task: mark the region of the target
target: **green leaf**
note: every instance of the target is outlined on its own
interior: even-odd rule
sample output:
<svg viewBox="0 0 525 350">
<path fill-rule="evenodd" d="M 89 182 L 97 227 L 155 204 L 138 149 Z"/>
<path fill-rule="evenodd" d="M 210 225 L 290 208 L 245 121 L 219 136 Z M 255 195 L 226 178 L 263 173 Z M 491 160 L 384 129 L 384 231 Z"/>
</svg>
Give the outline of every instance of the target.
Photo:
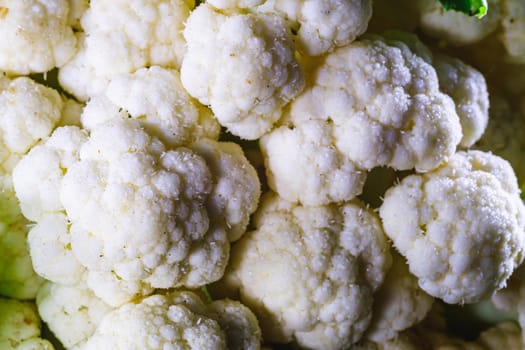
<svg viewBox="0 0 525 350">
<path fill-rule="evenodd" d="M 442 6 L 446 10 L 452 10 L 461 12 L 466 14 L 470 16 L 475 16 L 478 18 L 482 18 L 487 14 L 488 8 L 488 4 L 486 0 L 439 0 Z"/>
</svg>

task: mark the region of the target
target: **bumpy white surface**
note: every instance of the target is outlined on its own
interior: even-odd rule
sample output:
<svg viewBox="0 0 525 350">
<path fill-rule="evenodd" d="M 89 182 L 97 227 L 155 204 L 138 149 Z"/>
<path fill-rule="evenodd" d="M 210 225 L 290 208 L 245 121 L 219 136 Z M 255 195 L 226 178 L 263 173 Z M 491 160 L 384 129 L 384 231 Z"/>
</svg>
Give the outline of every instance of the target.
<svg viewBox="0 0 525 350">
<path fill-rule="evenodd" d="M 86 286 L 81 284 L 72 286 L 63 285 L 47 282 L 39 290 L 36 300 L 39 315 L 62 345 L 68 349 L 87 340 L 92 335 L 104 316 L 110 312 L 112 308 L 94 295 Z"/>
<path fill-rule="evenodd" d="M 225 15 L 204 2 L 190 14 L 184 30 L 184 36 L 187 41 L 188 49 L 181 66 L 181 80 L 187 91 L 202 103 L 210 106 L 220 123 L 233 134 L 246 139 L 255 139 L 268 132 L 280 117 L 282 107 L 300 92 L 304 85 L 302 71 L 295 58 L 293 42 L 283 19 L 277 15 L 229 13 Z"/>
<path fill-rule="evenodd" d="M 486 81 L 482 73 L 458 59 L 446 56 L 440 55 L 434 57 L 432 63 L 436 70 L 438 76 L 440 89 L 445 93 L 452 97 L 455 103 L 457 113 L 459 117 L 463 134 L 460 145 L 466 148 L 472 146 L 483 134 L 487 126 L 489 118 L 489 98 Z"/>
<path fill-rule="evenodd" d="M 265 156 L 266 172 L 271 188 L 287 199 L 316 205 L 351 199 L 362 190 L 364 171 L 380 166 L 388 166 L 398 170 L 414 169 L 425 172 L 436 167 L 454 153 L 462 135 L 460 122 L 451 98 L 439 91 L 438 79 L 434 68 L 402 41 L 385 39 L 374 36 L 358 40 L 327 55 L 312 74 L 312 82 L 291 104 L 280 126 L 261 138 L 261 148 Z M 298 188 L 308 180 L 312 183 Z"/>
<path fill-rule="evenodd" d="M 154 295 L 146 298 L 138 303 L 132 303 L 126 304 L 108 314 L 102 321 L 92 337 L 78 349 L 83 350 L 109 348 L 114 349 L 169 349 L 194 350 L 258 350 L 260 346 L 260 330 L 253 314 L 247 308 L 236 302 L 220 300 L 206 306 L 195 294 L 188 292 L 174 292 L 167 295 Z M 224 312 L 217 316 L 216 312 Z"/>
<path fill-rule="evenodd" d="M 42 0 L 3 0 L 0 4 L 0 54 L 0 70 L 14 75 L 19 74 L 24 75 L 37 72 L 46 72 L 55 67 L 59 67 L 66 63 L 76 52 L 77 40 L 68 21 L 69 9 L 69 1 L 65 0 L 48 1 Z"/>
<path fill-rule="evenodd" d="M 38 222 L 29 235 L 31 250 L 35 249 L 35 269 L 51 281 L 62 283 L 76 283 L 82 277 L 98 297 L 114 307 L 138 295 L 148 294 L 155 288 L 168 288 L 181 286 L 196 287 L 220 279 L 228 260 L 230 239 L 236 239 L 243 233 L 250 214 L 256 207 L 259 195 L 259 183 L 255 171 L 248 162 L 239 147 L 210 140 L 199 142 L 195 152 L 185 147 L 169 149 L 158 139 L 147 133 L 135 119 L 120 120 L 116 119 L 96 126 L 89 134 L 76 127 L 60 127 L 45 143 L 32 149 L 14 170 L 14 184 L 25 216 Z M 82 266 L 72 262 L 62 267 L 54 260 L 46 263 L 46 257 L 53 253 L 65 261 L 77 259 Z M 225 198 L 235 198 L 231 203 L 226 203 Z M 79 273 L 71 276 L 72 269 Z"/>
<path fill-rule="evenodd" d="M 4 77 L 0 74 L 0 165 L 2 174 L 10 173 L 19 158 L 41 139 L 47 137 L 58 123 L 61 117 L 62 109 L 64 104 L 58 92 L 35 82 L 27 77 L 10 78 Z"/>
<path fill-rule="evenodd" d="M 500 11 L 500 0 L 487 0 L 489 9 L 486 16 L 480 19 L 474 16 L 470 17 L 458 11 L 445 11 L 442 7 L 440 3 L 432 0 L 417 0 L 416 3 L 420 13 L 420 25 L 423 31 L 428 35 L 445 40 L 451 44 L 460 46 L 475 43 L 481 40 L 497 29 L 500 23 L 501 16 Z"/>
<path fill-rule="evenodd" d="M 306 205 L 318 205 L 349 200 L 361 193 L 366 179 L 366 171 L 360 168 L 333 144 L 331 126 L 321 120 L 304 121 L 293 129 L 285 128 L 279 128 L 261 138 L 260 145 L 266 163 L 269 186 L 279 193 L 281 197 L 289 201 L 302 203 Z"/>
<path fill-rule="evenodd" d="M 185 91 L 180 81 L 180 76 L 177 70 L 156 66 L 148 68 L 142 68 L 133 73 L 118 75 L 111 80 L 104 94 L 90 99 L 82 116 L 82 125 L 87 129 L 91 129 L 96 125 L 112 118 L 126 118 L 131 117 L 140 120 L 142 126 L 148 129 L 150 133 L 158 137 L 167 145 L 171 147 L 189 144 L 201 138 L 218 139 L 220 127 L 208 109 L 201 105 Z"/>
<path fill-rule="evenodd" d="M 371 323 L 364 338 L 380 343 L 397 337 L 399 333 L 423 320 L 433 305 L 434 298 L 423 291 L 418 285 L 418 281 L 416 277 L 410 273 L 404 258 L 396 252 L 392 252 L 393 262 L 391 267 L 384 282 L 379 289 L 374 295 L 374 302 Z"/>
<path fill-rule="evenodd" d="M 362 336 L 370 321 L 373 293 L 383 281 L 391 262 L 389 247 L 377 217 L 359 203 L 353 202 L 338 206 L 305 207 L 287 202 L 270 193 L 262 203 L 255 220 L 255 231 L 247 232 L 233 247 L 231 261 L 222 284 L 227 290 L 239 290 L 241 301 L 257 315 L 263 331 L 263 338 L 270 342 L 288 342 L 293 340 L 304 348 L 340 349 L 347 348 Z"/>
<path fill-rule="evenodd" d="M 291 0 L 269 0 L 257 10 L 264 12 L 271 12 L 283 15 L 296 34 L 297 49 L 308 56 L 318 56 L 331 51 L 337 47 L 344 46 L 350 43 L 366 31 L 372 12 L 372 1 L 368 0 Z"/>
<path fill-rule="evenodd" d="M 420 287 L 428 293 L 449 303 L 466 303 L 478 301 L 503 287 L 511 274 L 523 259 L 523 250 L 525 246 L 525 207 L 520 198 L 520 193 L 514 173 L 509 163 L 497 156 L 479 151 L 457 152 L 445 165 L 431 172 L 406 177 L 400 183 L 389 190 L 379 211 L 386 234 L 392 239 L 394 245 L 407 260 L 411 272 L 417 276 Z"/>
<path fill-rule="evenodd" d="M 59 79 L 62 86 L 80 100 L 84 101 L 102 92 L 111 78 L 119 73 L 131 73 L 146 66 L 157 65 L 168 67 L 178 68 L 185 53 L 185 43 L 182 34 L 182 29 L 191 9 L 190 2 L 162 0 L 149 1 L 141 0 L 128 1 L 124 0 L 109 1 L 99 0 L 93 0 L 81 19 L 81 25 L 84 32 L 79 38 L 79 49 L 73 58 L 59 70 Z"/>
</svg>

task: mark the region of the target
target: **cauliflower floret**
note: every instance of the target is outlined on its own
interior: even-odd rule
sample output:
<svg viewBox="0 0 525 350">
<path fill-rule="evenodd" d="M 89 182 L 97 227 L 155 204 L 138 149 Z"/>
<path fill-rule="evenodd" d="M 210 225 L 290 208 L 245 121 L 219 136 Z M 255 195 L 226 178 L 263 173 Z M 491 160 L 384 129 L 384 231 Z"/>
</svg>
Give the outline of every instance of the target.
<svg viewBox="0 0 525 350">
<path fill-rule="evenodd" d="M 506 349 L 513 350 L 518 350 L 523 349 L 522 336 L 522 331 L 516 323 L 508 321 L 500 323 L 482 332 L 476 342 L 485 349 L 490 350 Z"/>
<path fill-rule="evenodd" d="M 259 195 L 259 182 L 255 171 L 238 147 L 209 140 L 195 144 L 196 151 L 183 147 L 169 149 L 158 139 L 147 133 L 135 119 L 109 121 L 96 126 L 89 134 L 76 127 L 58 128 L 48 141 L 34 148 L 20 162 L 13 173 L 15 188 L 24 213 L 28 218 L 38 222 L 29 237 L 31 251 L 35 250 L 36 259 L 42 261 L 51 252 L 46 243 L 52 241 L 51 246 L 64 261 L 77 259 L 85 270 L 86 282 L 96 295 L 112 306 L 117 306 L 138 295 L 150 294 L 154 288 L 197 287 L 221 278 L 228 259 L 230 238 L 236 239 L 243 233 L 250 214 L 256 207 Z M 62 268 L 53 261 L 35 267 L 41 274 L 58 283 L 75 283 L 84 276 L 69 276 L 70 269 L 80 270 L 77 263 Z M 237 200 L 226 205 L 221 197 L 227 196 Z M 36 171 L 39 175 L 36 179 L 30 178 Z M 216 148 L 215 154 L 204 150 Z"/>
<path fill-rule="evenodd" d="M 231 293 L 239 292 L 241 301 L 251 309 L 259 319 L 265 340 L 270 342 L 285 343 L 295 340 L 303 348 L 334 349 L 345 349 L 360 339 L 370 322 L 373 293 L 383 281 L 391 262 L 389 247 L 377 217 L 358 202 L 320 207 L 305 207 L 285 201 L 270 192 L 263 202 L 255 218 L 255 230 L 247 233 L 233 246 L 231 260 L 224 278 L 219 284 L 220 288 Z"/>
<path fill-rule="evenodd" d="M 502 9 L 502 17 L 501 21 L 503 29 L 500 38 L 507 51 L 509 58 L 513 61 L 521 63 L 525 63 L 525 3 L 521 0 L 500 0 Z"/>
<path fill-rule="evenodd" d="M 98 298 L 83 284 L 68 286 L 47 282 L 39 289 L 36 300 L 39 315 L 63 346 L 69 349 L 74 346 L 82 343 L 88 339 L 94 332 L 104 316 L 114 309 Z"/>
<path fill-rule="evenodd" d="M 461 12 L 450 10 L 445 10 L 439 2 L 434 0 L 417 0 L 415 3 L 419 12 L 421 28 L 427 35 L 441 39 L 453 45 L 460 46 L 475 43 L 486 37 L 497 29 L 500 23 L 501 16 L 500 11 L 500 4 L 501 0 L 487 0 L 489 10 L 486 16 L 480 19 L 474 16 L 470 17 Z"/>
<path fill-rule="evenodd" d="M 53 345 L 48 341 L 40 338 L 41 333 L 40 328 L 41 322 L 34 303 L 18 301 L 19 300 L 0 298 L 0 348 L 3 350 L 54 350 Z"/>
<path fill-rule="evenodd" d="M 271 169 L 267 174 L 269 186 L 278 192 L 287 201 L 300 202 L 306 205 L 320 205 L 332 202 L 339 202 L 351 199 L 361 193 L 366 179 L 366 171 L 360 168 L 333 144 L 330 125 L 320 120 L 311 120 L 297 125 L 294 129 L 284 128 L 279 128 L 264 136 L 260 142 L 261 148 L 267 169 Z"/>
<path fill-rule="evenodd" d="M 404 43 L 374 36 L 356 41 L 327 55 L 313 74 L 314 81 L 290 105 L 281 126 L 261 138 L 261 149 L 265 155 L 266 171 L 270 186 L 287 200 L 304 202 L 313 205 L 325 204 L 331 201 L 350 200 L 361 191 L 364 180 L 364 172 L 378 166 L 388 166 L 400 170 L 415 168 L 419 171 L 426 171 L 436 167 L 454 153 L 462 135 L 460 123 L 452 99 L 439 91 L 437 75 L 433 67 L 413 52 Z M 297 174 L 317 174 L 311 187 L 316 187 L 317 195 L 298 187 L 292 183 L 303 177 Z M 314 161 L 308 159 L 315 148 Z M 290 174 L 295 177 L 290 183 Z M 294 141 L 302 144 L 290 145 Z M 288 159 L 284 165 L 282 159 Z M 302 151 L 306 154 L 297 156 Z"/>
<path fill-rule="evenodd" d="M 77 40 L 68 21 L 69 9 L 69 1 L 65 0 L 46 1 L 38 0 L 2 0 L 0 4 L 0 48 L 0 70 L 13 75 L 26 75 L 31 73 L 48 71 L 55 67 L 59 67 L 65 64 L 74 54 L 77 48 Z"/>
<path fill-rule="evenodd" d="M 166 144 L 172 147 L 188 144 L 202 138 L 219 139 L 220 127 L 209 110 L 193 99 L 183 88 L 178 71 L 155 66 L 148 68 L 142 68 L 133 73 L 118 75 L 111 80 L 104 94 L 90 99 L 82 116 L 82 125 L 87 129 L 92 129 L 95 125 L 116 117 L 123 119 L 131 117 L 140 120 L 142 126 L 159 138 Z"/>
<path fill-rule="evenodd" d="M 479 151 L 457 152 L 445 165 L 430 172 L 408 176 L 397 185 L 388 190 L 379 211 L 385 231 L 397 249 L 407 259 L 411 273 L 415 275 L 421 288 L 431 295 L 440 298 L 448 303 L 467 303 L 476 302 L 502 288 L 513 271 L 522 262 L 525 243 L 525 206 L 519 197 L 520 193 L 514 173 L 509 163 L 497 156 Z"/>
<path fill-rule="evenodd" d="M 132 2 L 124 0 L 107 1 L 101 0 L 92 0 L 89 7 L 84 13 L 81 19 L 81 24 L 84 32 L 79 38 L 80 48 L 74 57 L 59 70 L 59 79 L 62 86 L 80 100 L 84 101 L 102 92 L 111 78 L 119 73 L 131 73 L 146 66 L 157 65 L 175 68 L 179 68 L 186 49 L 182 31 L 186 20 L 193 5 L 192 1 L 174 0 L 157 0 L 153 1 L 137 0 Z"/>
<path fill-rule="evenodd" d="M 463 135 L 460 146 L 467 148 L 473 145 L 482 135 L 486 129 L 489 117 L 489 97 L 486 84 L 485 79 L 482 73 L 458 59 L 442 55 L 438 55 L 433 57 L 433 65 L 436 70 L 438 76 L 440 89 L 454 100 L 458 116 L 461 124 Z"/>
<path fill-rule="evenodd" d="M 205 2 L 192 12 L 186 24 L 183 35 L 187 41 L 188 49 L 181 66 L 181 78 L 183 85 L 190 94 L 204 104 L 210 106 L 221 125 L 226 127 L 231 133 L 246 139 L 256 139 L 271 129 L 273 125 L 281 116 L 281 108 L 299 93 L 304 85 L 302 71 L 294 55 L 294 48 L 291 37 L 283 19 L 277 15 L 252 13 L 244 14 L 223 14 Z"/>
<path fill-rule="evenodd" d="M 10 174 L 19 158 L 41 139 L 47 137 L 58 123 L 62 115 L 63 101 L 58 93 L 54 90 L 37 83 L 26 77 L 20 77 L 11 79 L 0 76 L 0 174 Z"/>
<path fill-rule="evenodd" d="M 104 349 L 152 349 L 175 348 L 183 350 L 221 350 L 256 350 L 260 348 L 260 331 L 254 316 L 248 309 L 237 302 L 224 300 L 216 301 L 206 306 L 195 294 L 188 292 L 174 292 L 167 295 L 154 295 L 146 298 L 139 303 L 133 303 L 125 304 L 105 316 L 95 332 L 84 345 L 80 346 L 77 350 Z M 217 311 L 226 312 L 217 316 Z"/>
<path fill-rule="evenodd" d="M 257 10 L 267 13 L 271 12 L 283 15 L 286 19 L 296 35 L 296 44 L 299 51 L 310 56 L 318 56 L 331 51 L 337 47 L 348 45 L 360 35 L 365 32 L 372 14 L 372 1 L 368 0 L 274 0 L 269 0 Z"/>
<path fill-rule="evenodd" d="M 410 327 L 424 319 L 427 314 L 431 309 L 434 299 L 419 288 L 417 278 L 410 273 L 404 258 L 394 251 L 392 254 L 393 258 L 392 266 L 388 273 L 384 282 L 379 289 L 374 295 L 374 301 L 371 324 L 364 337 L 379 343 L 396 337 L 398 333 Z"/>
</svg>

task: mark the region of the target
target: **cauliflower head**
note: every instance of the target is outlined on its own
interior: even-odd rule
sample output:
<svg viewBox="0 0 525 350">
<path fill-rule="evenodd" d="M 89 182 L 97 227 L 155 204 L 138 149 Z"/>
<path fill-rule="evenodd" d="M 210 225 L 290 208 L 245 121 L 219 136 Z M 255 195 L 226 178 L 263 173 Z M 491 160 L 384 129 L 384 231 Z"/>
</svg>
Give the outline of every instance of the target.
<svg viewBox="0 0 525 350">
<path fill-rule="evenodd" d="M 282 107 L 299 93 L 304 86 L 303 73 L 295 57 L 292 39 L 283 19 L 277 15 L 253 13 L 223 13 L 204 2 L 191 13 L 184 30 L 184 36 L 187 42 L 187 52 L 181 65 L 181 79 L 183 85 L 189 93 L 203 104 L 210 106 L 219 122 L 233 134 L 245 139 L 255 139 L 268 132 L 281 116 Z"/>
<path fill-rule="evenodd" d="M 247 233 L 233 246 L 231 260 L 224 278 L 219 283 L 221 289 L 231 292 L 239 292 L 240 300 L 252 310 L 258 318 L 266 341 L 280 343 L 294 342 L 305 348 L 340 349 L 347 348 L 360 339 L 369 324 L 373 299 L 372 294 L 383 281 L 391 262 L 389 247 L 377 217 L 359 202 L 313 207 L 302 206 L 286 201 L 270 192 L 262 202 L 255 219 L 255 230 Z"/>
<path fill-rule="evenodd" d="M 40 328 L 41 321 L 34 303 L 26 301 L 21 301 L 13 299 L 8 299 L 0 298 L 0 348 L 6 350 L 54 350 L 53 345 L 47 340 L 40 338 L 41 332 Z"/>
<path fill-rule="evenodd" d="M 268 0 L 257 10 L 266 13 L 270 12 L 279 14 L 285 17 L 289 25 L 294 32 L 297 49 L 302 53 L 309 56 L 318 56 L 331 51 L 337 47 L 348 45 L 360 35 L 365 32 L 372 14 L 372 1 L 368 0 L 293 0 Z"/>
<path fill-rule="evenodd" d="M 111 306 L 117 306 L 138 295 L 148 295 L 154 288 L 197 287 L 221 278 L 228 259 L 230 241 L 242 234 L 251 210 L 255 210 L 259 195 L 259 183 L 256 172 L 246 159 L 240 147 L 211 140 L 202 140 L 195 144 L 196 152 L 187 147 L 168 148 L 157 138 L 147 133 L 138 121 L 132 119 L 120 120 L 116 119 L 98 125 L 89 132 L 76 127 L 59 127 L 46 142 L 34 148 L 18 164 L 13 174 L 14 183 L 24 216 L 37 223 L 29 235 L 30 250 L 35 252 L 36 260 L 45 260 L 55 248 L 64 261 L 79 260 L 62 268 L 53 261 L 35 266 L 35 270 L 53 282 L 73 284 L 84 278 L 96 295 Z M 226 195 L 237 200 L 231 205 L 224 201 Z M 79 272 L 76 276 L 67 273 L 72 269 Z M 216 149 L 215 153 L 204 151 L 211 148 Z M 48 241 L 54 242 L 47 248 Z"/>
<path fill-rule="evenodd" d="M 228 300 L 219 300 L 205 306 L 195 293 L 182 291 L 163 295 L 152 295 L 136 303 L 125 304 L 106 315 L 101 322 L 95 332 L 78 350 L 83 350 L 107 348 L 118 349 L 153 349 L 210 350 L 258 350 L 260 346 L 260 330 L 255 317 L 248 308 L 237 302 Z"/>
<path fill-rule="evenodd" d="M 474 150 L 458 152 L 443 166 L 427 173 L 408 176 L 397 185 L 388 190 L 379 211 L 386 233 L 400 253 L 406 258 L 411 272 L 418 278 L 419 286 L 428 293 L 449 303 L 467 303 L 476 302 L 502 288 L 513 271 L 522 261 L 525 242 L 525 207 L 522 201 L 514 172 L 508 162 L 492 154 Z"/>
<path fill-rule="evenodd" d="M 39 0 L 1 0 L 0 5 L 0 35 L 2 39 L 0 43 L 0 71 L 4 71 L 11 75 L 26 75 L 31 73 L 46 72 L 53 68 L 62 66 L 74 55 L 77 49 L 77 39 L 68 20 L 70 9 L 70 1 L 64 0 L 47 1 Z"/>
<path fill-rule="evenodd" d="M 220 127 L 209 109 L 203 106 L 191 97 L 183 88 L 178 71 L 157 66 L 142 68 L 133 73 L 121 74 L 112 78 L 103 94 L 95 96 L 89 100 L 82 115 L 82 125 L 87 129 L 91 129 L 96 125 L 112 118 L 128 119 L 129 117 L 140 120 L 142 126 L 158 137 L 166 144 L 172 147 L 188 144 L 202 138 L 219 139 Z"/>
<path fill-rule="evenodd" d="M 36 303 L 38 312 L 41 318 L 47 325 L 53 334 L 65 348 L 69 349 L 83 343 L 93 334 L 105 315 L 114 309 L 98 298 L 88 289 L 86 285 L 81 283 L 76 285 L 64 285 L 53 283 L 48 281 L 40 288 L 36 297 Z"/>
<path fill-rule="evenodd" d="M 178 0 L 132 1 L 118 0 L 114 1 L 92 0 L 80 19 L 83 31 L 79 36 L 79 48 L 74 56 L 59 70 L 59 80 L 61 85 L 78 99 L 84 101 L 102 92 L 113 76 L 123 73 L 132 73 L 139 69 L 147 66 L 158 65 L 171 68 L 179 68 L 186 50 L 182 31 L 186 20 L 194 4 L 190 1 Z"/>
<path fill-rule="evenodd" d="M 479 140 L 485 131 L 489 120 L 489 98 L 487 85 L 483 74 L 479 71 L 456 58 L 442 55 L 435 55 L 432 62 L 436 70 L 438 76 L 440 89 L 454 100 L 458 116 L 461 124 L 463 135 L 460 144 L 461 147 L 466 148 L 471 147 L 475 142 Z"/>
</svg>

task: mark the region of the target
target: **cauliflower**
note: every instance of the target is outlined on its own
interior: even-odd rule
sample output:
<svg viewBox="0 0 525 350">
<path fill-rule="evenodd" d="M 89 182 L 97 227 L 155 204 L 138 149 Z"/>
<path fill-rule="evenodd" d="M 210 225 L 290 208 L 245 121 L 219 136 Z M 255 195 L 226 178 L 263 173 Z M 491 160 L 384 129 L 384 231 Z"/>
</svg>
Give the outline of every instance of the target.
<svg viewBox="0 0 525 350">
<path fill-rule="evenodd" d="M 139 302 L 125 304 L 105 316 L 92 336 L 82 345 L 75 349 L 81 350 L 100 349 L 106 348 L 115 349 L 174 349 L 217 350 L 221 349 L 238 350 L 258 350 L 260 346 L 260 331 L 257 320 L 251 311 L 238 302 L 227 300 L 218 300 L 206 306 L 193 292 L 174 292 L 166 295 L 156 295 L 150 296 Z"/>
<path fill-rule="evenodd" d="M 63 346 L 69 349 L 86 341 L 95 331 L 97 327 L 105 315 L 114 309 L 108 305 L 94 295 L 84 284 L 80 284 L 72 286 L 63 285 L 47 282 L 39 289 L 36 300 L 39 315 Z"/>
<path fill-rule="evenodd" d="M 393 252 L 393 262 L 391 267 L 384 282 L 379 289 L 374 295 L 374 301 L 371 324 L 364 337 L 379 343 L 396 337 L 398 333 L 410 327 L 424 319 L 427 314 L 431 309 L 434 299 L 419 288 L 417 278 L 410 273 L 403 257 L 396 252 Z"/>
<path fill-rule="evenodd" d="M 48 71 L 55 67 L 59 67 L 65 64 L 75 53 L 77 49 L 77 40 L 68 19 L 70 1 L 64 0 L 47 1 L 37 0 L 1 0 L 0 5 L 0 35 L 2 39 L 0 43 L 0 71 L 4 71 L 11 75 L 26 75 L 31 73 Z"/>
<path fill-rule="evenodd" d="M 54 90 L 37 83 L 26 77 L 11 78 L 0 76 L 0 175 L 10 174 L 14 166 L 20 158 L 25 153 L 40 140 L 48 136 L 59 122 L 61 118 L 64 103 L 59 94 Z"/>
<path fill-rule="evenodd" d="M 0 348 L 4 350 L 54 350 L 53 345 L 47 340 L 40 338 L 41 333 L 40 328 L 41 322 L 35 306 L 30 302 L 24 302 L 12 299 L 8 299 L 0 298 Z"/>
<path fill-rule="evenodd" d="M 11 174 L 13 169 L 23 155 L 40 140 L 47 137 L 66 114 L 72 113 L 69 107 L 73 105 L 67 100 L 62 99 L 56 91 L 35 82 L 27 77 L 9 78 L 0 76 L 0 247 L 0 295 L 22 299 L 31 299 L 35 297 L 38 288 L 43 281 L 34 272 L 26 241 L 29 223 L 21 214 L 12 183 Z"/>
<path fill-rule="evenodd" d="M 152 1 L 138 0 L 134 1 L 118 0 L 113 1 L 91 0 L 88 8 L 81 17 L 81 24 L 83 31 L 79 36 L 79 49 L 73 57 L 59 70 L 59 81 L 64 88 L 80 100 L 85 101 L 103 91 L 113 76 L 122 73 L 132 73 L 139 69 L 147 66 L 156 65 L 172 68 L 179 68 L 186 50 L 182 30 L 193 5 L 193 1 L 175 0 L 158 0 Z"/>
<path fill-rule="evenodd" d="M 34 148 L 20 161 L 13 173 L 14 183 L 24 216 L 37 223 L 28 236 L 36 272 L 56 283 L 74 284 L 85 278 L 90 289 L 105 302 L 116 307 L 138 295 L 149 295 L 154 288 L 197 287 L 219 279 L 222 275 L 228 259 L 230 241 L 242 234 L 250 214 L 256 207 L 259 195 L 259 182 L 255 171 L 245 158 L 240 147 L 211 140 L 200 140 L 190 147 L 167 148 L 159 139 L 147 133 L 135 119 L 112 119 L 93 128 L 89 133 L 77 127 L 58 128 L 45 143 Z M 56 260 L 44 261 L 51 253 L 70 263 L 65 266 L 57 265 Z M 236 199 L 232 203 L 225 203 L 226 196 Z"/>
<path fill-rule="evenodd" d="M 299 93 L 304 86 L 303 73 L 295 57 L 292 39 L 283 19 L 277 15 L 249 13 L 248 14 L 236 13 L 227 14 L 220 12 L 207 3 L 199 5 L 191 14 L 184 30 L 184 37 L 187 42 L 187 52 L 181 65 L 181 76 L 182 84 L 188 92 L 202 103 L 210 106 L 219 122 L 233 134 L 245 139 L 255 139 L 268 132 L 281 116 L 282 107 Z"/>
<path fill-rule="evenodd" d="M 459 146 L 467 148 L 473 145 L 482 135 L 487 127 L 489 116 L 489 99 L 486 82 L 482 74 L 477 70 L 458 59 L 443 55 L 438 55 L 433 57 L 433 66 L 435 67 L 438 77 L 441 91 L 451 96 L 455 103 L 457 113 L 461 124 L 463 135 Z"/>
<path fill-rule="evenodd" d="M 253 310 L 258 318 L 266 341 L 281 343 L 295 341 L 300 347 L 320 349 L 345 349 L 360 339 L 370 322 L 373 298 L 372 294 L 382 283 L 391 262 L 389 247 L 377 217 L 357 201 L 342 204 L 313 207 L 302 206 L 285 201 L 274 194 L 268 193 L 255 216 L 255 230 L 245 234 L 232 248 L 231 261 L 224 277 L 216 288 L 231 293 L 239 292 L 241 301 Z"/>
<path fill-rule="evenodd" d="M 446 164 L 430 172 L 408 176 L 397 185 L 389 189 L 379 210 L 385 232 L 402 255 L 407 259 L 410 271 L 417 277 L 420 287 L 432 296 L 440 298 L 448 303 L 467 303 L 476 302 L 502 288 L 513 271 L 522 262 L 525 242 L 525 207 L 519 196 L 520 192 L 515 175 L 509 163 L 493 154 L 474 150 L 457 152 Z"/>
<path fill-rule="evenodd" d="M 366 31 L 372 12 L 372 1 L 368 0 L 292 0 L 269 0 L 256 10 L 267 13 L 272 12 L 284 16 L 294 32 L 298 50 L 305 55 L 318 56 L 331 51 L 337 47 L 344 46 L 350 43 Z"/>
<path fill-rule="evenodd" d="M 361 192 L 363 183 L 363 172 L 379 166 L 388 166 L 400 170 L 415 169 L 419 171 L 426 171 L 435 168 L 453 154 L 462 137 L 461 126 L 452 99 L 439 91 L 438 79 L 434 68 L 400 41 L 373 36 L 358 40 L 347 46 L 338 49 L 324 58 L 313 74 L 314 81 L 292 102 L 281 126 L 261 138 L 260 143 L 265 160 L 270 187 L 287 200 L 304 202 L 309 205 L 321 205 L 334 201 L 349 200 Z M 296 181 L 305 175 L 318 174 L 301 182 L 312 181 L 312 186 L 295 186 L 290 180 Z M 312 153 L 299 155 L 305 146 Z M 311 187 L 316 189 L 315 193 L 310 192 Z"/>
<path fill-rule="evenodd" d="M 500 23 L 501 16 L 500 11 L 500 3 L 503 0 L 486 0 L 490 9 L 484 17 L 480 19 L 474 16 L 468 17 L 461 12 L 444 10 L 438 1 L 434 0 L 417 0 L 414 4 L 419 11 L 420 23 L 421 29 L 428 35 L 437 38 L 453 45 L 460 46 L 475 43 L 486 37 L 497 29 Z"/>
<path fill-rule="evenodd" d="M 188 144 L 202 138 L 218 139 L 220 127 L 209 110 L 198 103 L 182 87 L 178 71 L 157 66 L 142 68 L 133 73 L 117 75 L 110 81 L 104 93 L 93 98 L 88 102 L 82 117 L 82 125 L 87 129 L 91 129 L 96 125 L 114 117 L 125 119 L 130 117 L 140 120 L 141 125 L 160 138 L 163 142 L 172 147 Z"/>
</svg>

